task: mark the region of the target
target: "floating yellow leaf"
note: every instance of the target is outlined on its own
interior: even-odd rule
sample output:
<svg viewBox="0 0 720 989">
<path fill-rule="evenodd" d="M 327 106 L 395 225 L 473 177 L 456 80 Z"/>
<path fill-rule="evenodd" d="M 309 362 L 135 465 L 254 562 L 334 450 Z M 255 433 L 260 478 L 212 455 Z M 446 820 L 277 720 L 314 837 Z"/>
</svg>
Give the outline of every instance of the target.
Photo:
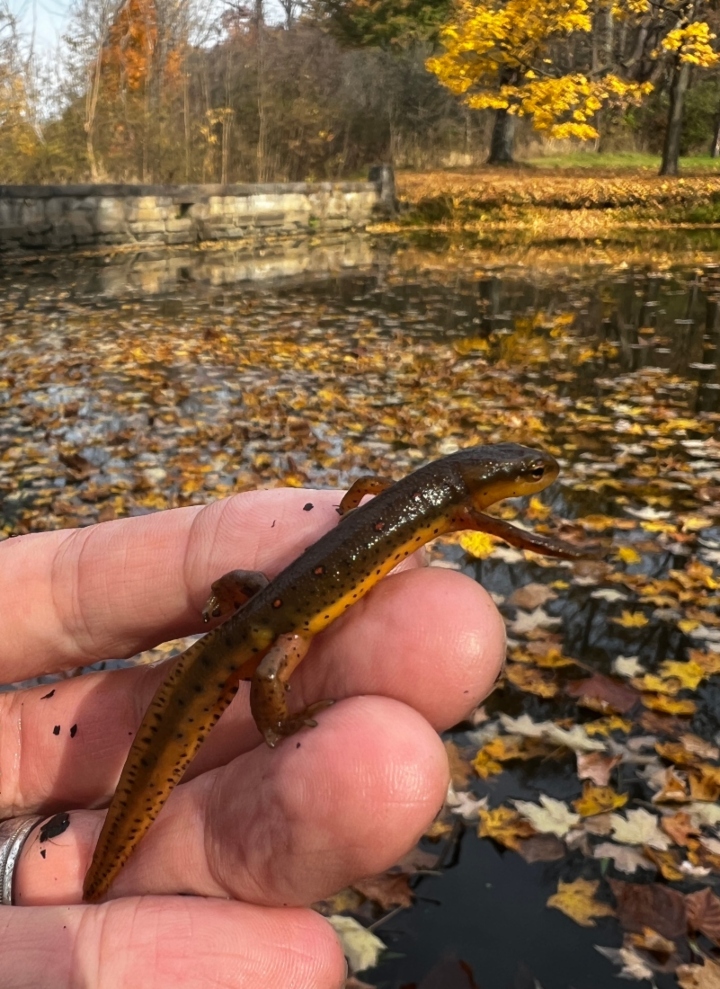
<svg viewBox="0 0 720 989">
<path fill-rule="evenodd" d="M 523 691 L 545 698 L 555 697 L 559 689 L 558 684 L 536 669 L 517 663 L 509 663 L 506 668 L 505 673 L 507 680 Z"/>
<path fill-rule="evenodd" d="M 645 707 L 653 710 L 673 715 L 690 715 L 695 713 L 696 705 L 694 701 L 690 700 L 678 700 L 667 696 L 655 694 L 642 694 L 642 702 Z"/>
<path fill-rule="evenodd" d="M 479 836 L 490 838 L 511 849 L 516 850 L 521 840 L 530 837 L 536 833 L 529 821 L 525 819 L 517 812 L 507 807 L 501 806 L 492 810 L 479 809 L 480 822 L 478 832 Z"/>
<path fill-rule="evenodd" d="M 617 556 L 624 562 L 628 564 L 635 564 L 641 562 L 642 558 L 640 554 L 632 547 L 628 546 L 620 546 L 617 552 Z"/>
<path fill-rule="evenodd" d="M 593 918 L 605 916 L 615 916 L 615 911 L 609 904 L 601 902 L 595 899 L 595 894 L 600 883 L 596 880 L 577 879 L 573 882 L 566 883 L 560 880 L 558 884 L 558 891 L 548 899 L 547 906 L 559 909 L 578 924 L 585 927 L 596 926 Z"/>
<path fill-rule="evenodd" d="M 494 550 L 497 544 L 496 540 L 491 536 L 486 533 L 473 531 L 463 533 L 459 540 L 461 547 L 472 556 L 478 559 L 484 559 L 490 556 Z"/>
<path fill-rule="evenodd" d="M 691 660 L 685 662 L 673 660 L 665 660 L 661 665 L 661 672 L 663 677 L 672 678 L 679 680 L 683 688 L 695 690 L 699 684 L 707 675 L 701 666 L 697 663 Z"/>
<path fill-rule="evenodd" d="M 624 806 L 629 798 L 629 794 L 619 794 L 610 786 L 597 786 L 587 781 L 583 787 L 582 796 L 573 802 L 573 807 L 583 817 L 588 817 L 614 810 Z"/>
<path fill-rule="evenodd" d="M 583 725 L 586 732 L 589 736 L 601 735 L 607 735 L 616 730 L 629 733 L 633 727 L 632 722 L 617 715 L 610 715 L 610 716 L 593 721 Z"/>
<path fill-rule="evenodd" d="M 699 628 L 700 622 L 694 619 L 682 619 L 677 622 L 678 628 L 685 634 L 689 634 Z"/>
<path fill-rule="evenodd" d="M 631 612 L 627 610 L 623 610 L 621 618 L 612 618 L 611 621 L 624 627 L 630 628 L 633 627 L 642 627 L 648 624 L 649 619 L 648 619 L 643 612 Z"/>
</svg>

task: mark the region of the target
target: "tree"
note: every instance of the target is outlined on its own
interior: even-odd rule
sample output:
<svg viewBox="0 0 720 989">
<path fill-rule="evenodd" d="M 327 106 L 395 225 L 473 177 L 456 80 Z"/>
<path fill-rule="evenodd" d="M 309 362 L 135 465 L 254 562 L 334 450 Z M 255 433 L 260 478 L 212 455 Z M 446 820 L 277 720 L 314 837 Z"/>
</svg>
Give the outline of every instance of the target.
<svg viewBox="0 0 720 989">
<path fill-rule="evenodd" d="M 406 46 L 419 42 L 436 43 L 440 31 L 452 8 L 452 0 L 315 0 L 316 13 L 327 18 L 332 31 L 343 44 L 355 47 L 373 47 Z"/>
<path fill-rule="evenodd" d="M 677 175 L 685 95 L 690 84 L 693 67 L 701 69 L 717 65 L 719 57 L 712 44 L 716 37 L 706 19 L 713 15 L 713 4 L 707 0 L 616 0 L 612 10 L 618 21 L 634 28 L 635 40 L 632 53 L 622 61 L 625 71 L 633 74 L 636 79 L 645 79 L 655 84 L 666 74 L 669 97 L 669 105 L 660 175 Z"/>
<path fill-rule="evenodd" d="M 513 130 L 516 117 L 530 117 L 536 129 L 556 138 L 576 137 L 585 140 L 597 137 L 597 130 L 592 121 L 599 109 L 608 102 L 630 103 L 652 87 L 645 83 L 628 82 L 604 67 L 592 69 L 591 47 L 570 46 L 569 39 L 591 32 L 590 0 L 456 0 L 451 20 L 443 28 L 440 39 L 445 51 L 427 60 L 427 66 L 449 90 L 462 98 L 467 106 L 477 109 L 494 109 L 495 117 L 489 160 L 490 164 L 510 164 L 513 160 Z"/>
</svg>

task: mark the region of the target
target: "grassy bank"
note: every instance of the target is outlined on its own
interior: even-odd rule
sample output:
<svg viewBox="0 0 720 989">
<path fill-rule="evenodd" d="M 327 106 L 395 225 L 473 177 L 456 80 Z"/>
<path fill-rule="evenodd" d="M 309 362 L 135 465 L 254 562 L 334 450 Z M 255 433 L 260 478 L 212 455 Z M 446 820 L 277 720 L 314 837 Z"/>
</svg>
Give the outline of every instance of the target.
<svg viewBox="0 0 720 989">
<path fill-rule="evenodd" d="M 566 155 L 562 167 L 548 165 L 553 159 L 540 159 L 537 165 L 515 169 L 480 168 L 476 170 L 417 172 L 399 172 L 397 178 L 398 194 L 403 207 L 397 227 L 422 227 L 440 230 L 466 230 L 482 232 L 511 229 L 522 230 L 538 236 L 575 237 L 598 236 L 621 227 L 652 229 L 672 228 L 681 225 L 703 226 L 720 224 L 720 170 L 716 173 L 711 169 L 689 171 L 678 179 L 657 176 L 651 169 L 636 165 L 632 167 L 579 167 L 573 163 L 575 158 L 591 156 Z"/>
</svg>

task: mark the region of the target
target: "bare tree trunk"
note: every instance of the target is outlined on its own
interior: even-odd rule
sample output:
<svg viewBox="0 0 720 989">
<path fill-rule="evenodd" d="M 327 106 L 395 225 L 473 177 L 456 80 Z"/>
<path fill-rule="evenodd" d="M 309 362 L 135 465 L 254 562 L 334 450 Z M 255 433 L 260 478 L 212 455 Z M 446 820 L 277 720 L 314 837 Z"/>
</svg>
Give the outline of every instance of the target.
<svg viewBox="0 0 720 989">
<path fill-rule="evenodd" d="M 257 42 L 256 46 L 257 54 L 258 127 L 257 158 L 256 172 L 258 183 L 267 182 L 267 122 L 265 100 L 265 41 L 263 0 L 255 0 L 255 23 L 257 35 Z"/>
<path fill-rule="evenodd" d="M 486 164 L 494 165 L 510 165 L 514 164 L 513 152 L 516 117 L 505 109 L 496 110 L 491 140 L 490 153 Z"/>
<path fill-rule="evenodd" d="M 98 182 L 100 177 L 94 145 L 94 129 L 100 84 L 102 49 L 101 42 L 90 72 L 91 76 L 86 94 L 86 102 L 84 128 L 86 135 L 86 151 L 90 168 L 91 182 Z"/>
<path fill-rule="evenodd" d="M 190 77 L 189 72 L 185 71 L 183 77 L 183 105 L 185 156 L 185 182 L 189 182 L 190 178 L 190 111 L 189 88 L 189 81 Z"/>
<path fill-rule="evenodd" d="M 688 88 L 690 79 L 690 63 L 676 61 L 673 71 L 670 92 L 670 104 L 661 166 L 659 174 L 674 176 L 678 174 L 678 164 L 682 126 L 685 94 Z"/>
</svg>

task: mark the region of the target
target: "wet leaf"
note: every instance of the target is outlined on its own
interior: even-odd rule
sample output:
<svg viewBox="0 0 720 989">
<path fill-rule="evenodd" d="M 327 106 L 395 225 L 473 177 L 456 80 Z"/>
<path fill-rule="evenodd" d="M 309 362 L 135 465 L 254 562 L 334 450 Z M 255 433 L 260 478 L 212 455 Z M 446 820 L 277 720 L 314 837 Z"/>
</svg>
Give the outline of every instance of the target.
<svg viewBox="0 0 720 989">
<path fill-rule="evenodd" d="M 520 814 L 530 821 L 536 831 L 545 834 L 553 834 L 561 838 L 580 821 L 580 815 L 570 811 L 566 804 L 541 793 L 540 798 L 540 805 L 528 801 L 514 800 L 514 804 Z"/>
<path fill-rule="evenodd" d="M 610 879 L 609 883 L 616 900 L 617 915 L 622 926 L 627 930 L 642 933 L 648 928 L 668 938 L 675 939 L 685 934 L 687 922 L 686 917 L 685 899 L 681 893 L 660 884 L 632 884 Z"/>
<path fill-rule="evenodd" d="M 376 965 L 380 954 L 386 946 L 379 938 L 352 918 L 340 915 L 332 915 L 327 918 L 340 940 L 344 953 L 348 960 L 351 970 L 355 972 L 361 972 Z"/>
<path fill-rule="evenodd" d="M 619 794 L 609 786 L 597 786 L 586 782 L 583 787 L 583 792 L 581 797 L 573 801 L 573 808 L 583 817 L 588 817 L 614 810 L 624 806 L 629 798 L 628 794 Z"/>
<path fill-rule="evenodd" d="M 378 903 L 383 910 L 387 911 L 397 906 L 406 908 L 411 906 L 414 900 L 414 895 L 408 884 L 409 875 L 402 873 L 385 873 L 380 875 L 372 877 L 353 883 L 353 888 L 359 892 L 368 899 Z"/>
<path fill-rule="evenodd" d="M 607 786 L 612 771 L 620 762 L 622 758 L 620 755 L 611 756 L 595 752 L 589 753 L 577 753 L 578 778 L 583 779 L 588 779 L 600 787 Z"/>
<path fill-rule="evenodd" d="M 625 818 L 615 813 L 611 817 L 613 836 L 617 842 L 626 844 L 646 846 L 660 850 L 666 850 L 670 844 L 668 837 L 658 827 L 659 818 L 642 808 L 627 810 Z"/>
<path fill-rule="evenodd" d="M 558 891 L 548 899 L 547 906 L 558 909 L 582 927 L 595 927 L 595 917 L 614 916 L 615 912 L 610 904 L 599 901 L 595 898 L 600 882 L 582 879 L 578 879 L 573 882 L 566 883 L 561 880 L 558 884 Z"/>
<path fill-rule="evenodd" d="M 529 820 L 525 819 L 516 811 L 503 806 L 490 810 L 480 810 L 479 836 L 493 839 L 506 847 L 516 850 L 519 846 L 520 841 L 535 834 L 535 830 Z"/>
</svg>

